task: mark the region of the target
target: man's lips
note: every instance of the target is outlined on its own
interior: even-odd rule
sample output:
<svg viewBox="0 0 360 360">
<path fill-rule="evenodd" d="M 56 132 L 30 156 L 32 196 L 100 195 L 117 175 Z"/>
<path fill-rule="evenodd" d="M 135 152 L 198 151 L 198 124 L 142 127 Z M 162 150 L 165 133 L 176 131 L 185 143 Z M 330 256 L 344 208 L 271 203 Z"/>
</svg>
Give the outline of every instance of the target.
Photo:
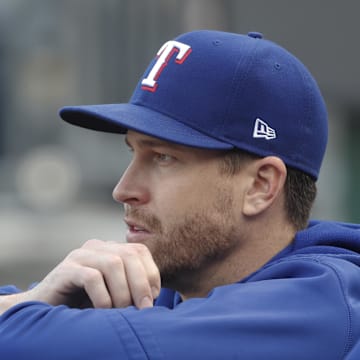
<svg viewBox="0 0 360 360">
<path fill-rule="evenodd" d="M 149 232 L 149 231 L 145 225 L 141 224 L 141 223 L 131 219 L 125 218 L 124 220 L 128 227 L 128 228 L 130 231 Z"/>
<path fill-rule="evenodd" d="M 139 227 L 135 225 L 136 226 L 129 226 L 129 230 L 135 232 L 147 232 L 147 230 L 141 227 Z"/>
<path fill-rule="evenodd" d="M 128 231 L 126 235 L 126 238 L 127 242 L 131 243 L 138 242 L 143 242 L 151 233 L 149 229 L 144 225 L 139 222 L 136 221 L 131 219 L 125 218 L 124 220 L 127 225 L 128 229 Z"/>
</svg>

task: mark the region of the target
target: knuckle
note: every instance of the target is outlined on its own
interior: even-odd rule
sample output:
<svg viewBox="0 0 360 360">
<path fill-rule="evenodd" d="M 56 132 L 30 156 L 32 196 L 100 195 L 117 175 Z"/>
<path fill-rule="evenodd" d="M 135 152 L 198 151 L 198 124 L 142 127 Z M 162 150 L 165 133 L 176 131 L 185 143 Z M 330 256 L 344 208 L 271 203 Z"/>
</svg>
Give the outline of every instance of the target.
<svg viewBox="0 0 360 360">
<path fill-rule="evenodd" d="M 143 244 L 137 243 L 139 244 L 132 244 L 133 246 L 134 251 L 138 254 L 142 256 L 146 256 L 150 254 L 150 252 L 147 246 Z"/>
<path fill-rule="evenodd" d="M 149 250 L 147 246 L 143 244 L 137 243 L 139 244 L 135 244 L 136 246 L 137 251 L 141 253 L 149 253 Z"/>
<path fill-rule="evenodd" d="M 106 269 L 111 269 L 109 270 L 116 268 L 123 268 L 124 265 L 121 257 L 111 254 L 109 254 L 106 258 L 105 265 L 104 265 Z"/>
<path fill-rule="evenodd" d="M 138 253 L 135 247 L 133 245 L 135 244 L 123 244 L 123 245 L 119 247 L 119 255 L 123 258 L 129 258 L 138 257 Z"/>
<path fill-rule="evenodd" d="M 100 241 L 102 240 L 94 239 L 90 239 L 88 240 L 83 244 L 82 248 L 92 248 L 97 247 L 104 242 Z"/>
<path fill-rule="evenodd" d="M 74 249 L 76 250 L 72 250 L 65 259 L 64 262 L 75 260 L 79 258 L 81 254 L 82 250 L 80 249 Z"/>
<path fill-rule="evenodd" d="M 116 246 L 117 252 L 120 256 L 125 257 L 140 257 L 146 256 L 151 253 L 150 252 L 147 246 L 143 244 L 136 244 L 122 243 L 120 244 L 118 243 L 113 244 Z"/>
<path fill-rule="evenodd" d="M 148 271 L 148 274 L 149 282 L 155 285 L 159 285 L 160 281 L 160 272 L 158 268 L 156 267 L 155 267 Z"/>
<path fill-rule="evenodd" d="M 101 273 L 97 270 L 92 268 L 88 268 L 83 270 L 83 279 L 84 283 L 89 285 L 93 285 L 100 281 L 103 281 L 103 277 Z"/>
</svg>

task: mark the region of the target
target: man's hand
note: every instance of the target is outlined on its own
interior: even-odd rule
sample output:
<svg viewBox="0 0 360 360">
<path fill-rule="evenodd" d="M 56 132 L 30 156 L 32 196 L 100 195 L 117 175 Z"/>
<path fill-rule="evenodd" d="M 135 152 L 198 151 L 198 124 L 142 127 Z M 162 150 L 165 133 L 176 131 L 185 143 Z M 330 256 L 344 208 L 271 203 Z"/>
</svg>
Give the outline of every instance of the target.
<svg viewBox="0 0 360 360">
<path fill-rule="evenodd" d="M 0 309 L 19 302 L 35 300 L 45 302 L 54 305 L 62 304 L 78 308 L 91 307 L 100 308 L 123 307 L 134 305 L 140 309 L 153 306 L 153 300 L 158 296 L 160 289 L 160 276 L 159 271 L 147 247 L 141 244 L 126 244 L 96 240 L 89 240 L 80 248 L 73 251 L 33 289 L 20 294 L 6 296 Z"/>
</svg>

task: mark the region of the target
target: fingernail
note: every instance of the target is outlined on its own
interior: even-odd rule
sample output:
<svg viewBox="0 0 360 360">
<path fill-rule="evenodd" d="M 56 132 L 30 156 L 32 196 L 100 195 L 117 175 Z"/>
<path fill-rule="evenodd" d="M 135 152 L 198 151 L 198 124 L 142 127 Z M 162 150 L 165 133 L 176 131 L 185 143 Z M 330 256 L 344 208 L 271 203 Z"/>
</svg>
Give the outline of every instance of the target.
<svg viewBox="0 0 360 360">
<path fill-rule="evenodd" d="M 140 309 L 146 308 L 153 307 L 153 301 L 149 296 L 145 296 L 144 299 L 143 297 L 140 303 Z"/>
</svg>

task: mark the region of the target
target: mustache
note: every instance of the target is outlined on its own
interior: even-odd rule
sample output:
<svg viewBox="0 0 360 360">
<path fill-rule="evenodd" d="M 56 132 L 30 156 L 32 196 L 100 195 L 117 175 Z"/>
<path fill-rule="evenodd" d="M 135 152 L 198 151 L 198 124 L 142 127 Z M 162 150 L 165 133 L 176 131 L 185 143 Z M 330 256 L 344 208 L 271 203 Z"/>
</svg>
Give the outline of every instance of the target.
<svg viewBox="0 0 360 360">
<path fill-rule="evenodd" d="M 162 233 L 162 225 L 160 219 L 146 210 L 137 208 L 133 208 L 129 206 L 125 206 L 124 208 L 125 212 L 125 216 L 132 219 L 134 222 L 138 222 L 145 226 L 148 230 L 155 231 L 161 233 Z"/>
</svg>

